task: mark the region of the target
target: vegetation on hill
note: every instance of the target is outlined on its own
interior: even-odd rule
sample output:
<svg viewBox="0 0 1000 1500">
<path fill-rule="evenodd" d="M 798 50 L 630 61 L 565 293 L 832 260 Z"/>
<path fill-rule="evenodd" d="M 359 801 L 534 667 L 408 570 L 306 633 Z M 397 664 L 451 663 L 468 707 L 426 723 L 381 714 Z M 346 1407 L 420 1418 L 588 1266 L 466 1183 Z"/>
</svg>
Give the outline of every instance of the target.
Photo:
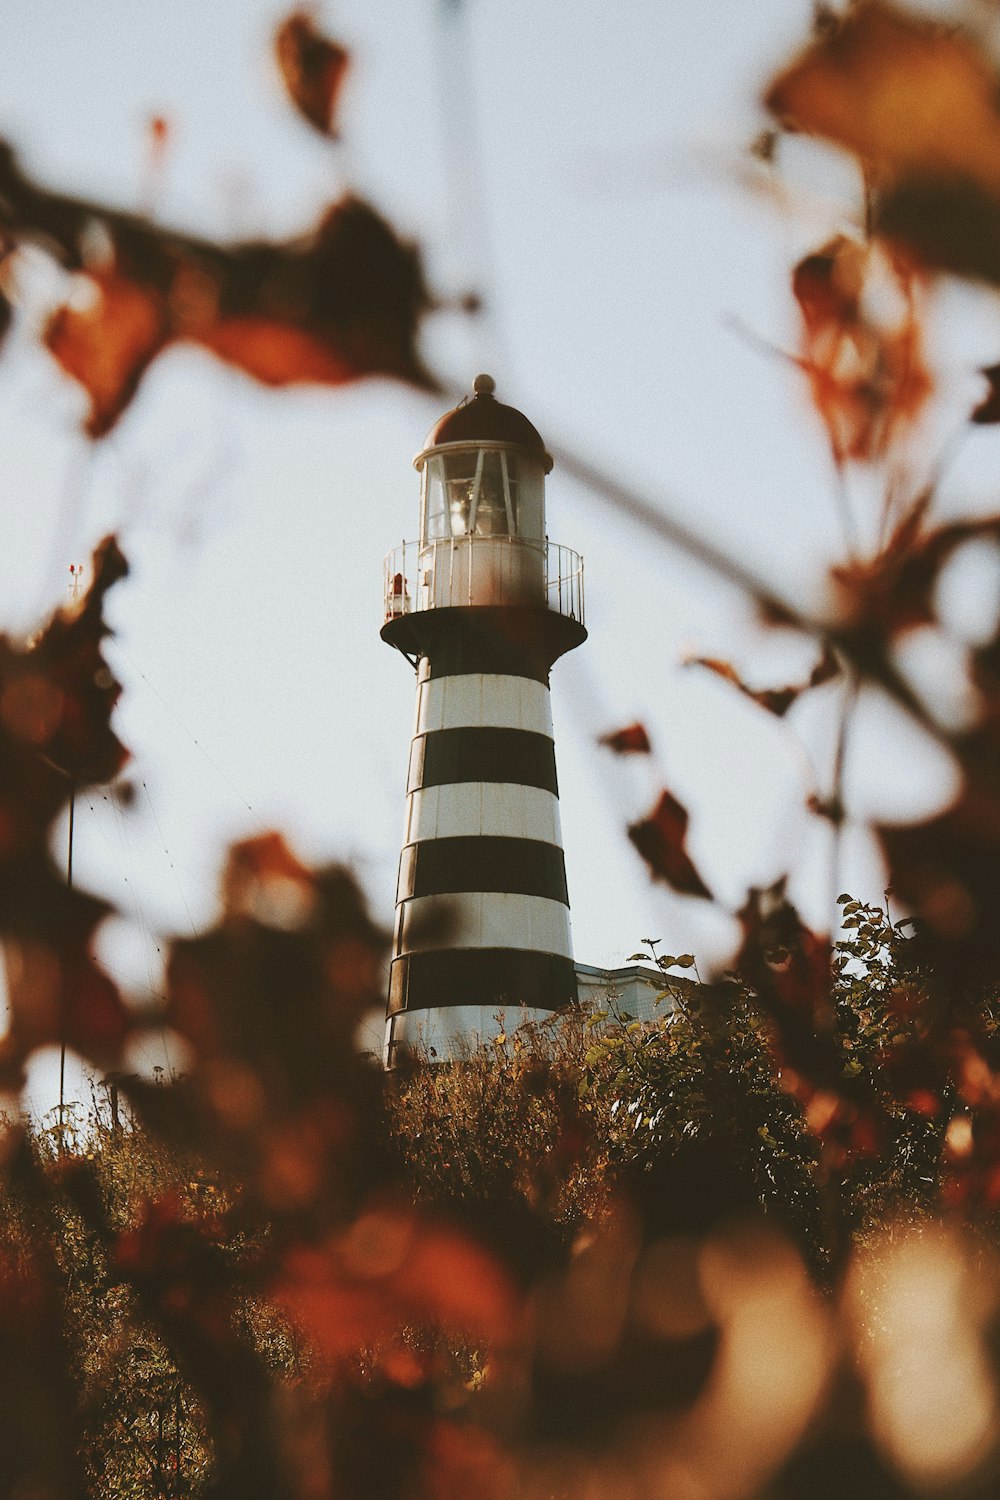
<svg viewBox="0 0 1000 1500">
<path fill-rule="evenodd" d="M 555 1016 L 548 1025 L 519 1028 L 449 1064 L 418 1060 L 384 1077 L 360 1056 L 351 1063 L 366 1103 L 353 1124 L 374 1133 L 368 1149 L 381 1168 L 353 1217 L 327 1174 L 302 1201 L 297 1134 L 275 1200 L 225 1139 L 184 1133 L 178 1102 L 198 1078 L 157 1085 L 144 1095 L 145 1118 L 122 1103 L 122 1079 L 96 1089 L 89 1107 L 20 1134 L 3 1189 L 0 1240 L 8 1291 L 8 1338 L 43 1312 L 48 1336 L 36 1343 L 4 1421 L 20 1444 L 3 1462 L 70 1466 L 79 1454 L 88 1495 L 158 1497 L 226 1493 L 225 1470 L 248 1463 L 244 1493 L 278 1493 L 276 1473 L 259 1474 L 262 1454 L 308 1489 L 322 1480 L 333 1494 L 450 1494 L 485 1463 L 502 1495 L 543 1483 L 568 1496 L 583 1464 L 631 1473 L 636 1424 L 652 1423 L 654 1449 L 670 1454 L 677 1427 L 711 1402 L 723 1335 L 745 1298 L 774 1302 L 773 1316 L 820 1321 L 808 1358 L 833 1368 L 832 1335 L 861 1345 L 889 1337 L 876 1314 L 844 1306 L 845 1268 L 879 1264 L 887 1235 L 905 1246 L 916 1227 L 932 1228 L 949 1204 L 968 1204 L 968 1114 L 951 1082 L 928 1075 L 915 992 L 931 1001 L 920 938 L 878 908 L 844 901 L 848 929 L 836 949 L 828 1045 L 843 1085 L 838 1097 L 807 1089 L 783 1067 L 776 1030 L 751 988 L 734 977 L 702 986 L 665 967 L 660 1019 L 649 1024 L 611 1013 Z M 785 1435 L 777 1494 L 809 1495 L 831 1462 L 882 1474 L 876 1454 L 828 1391 L 825 1440 L 815 1455 Z M 224 945 L 266 950 L 278 935 L 244 917 Z M 970 1215 L 982 1256 L 994 1254 L 993 1218 Z M 746 1431 L 744 1460 L 752 1463 L 761 1435 Z"/>
</svg>

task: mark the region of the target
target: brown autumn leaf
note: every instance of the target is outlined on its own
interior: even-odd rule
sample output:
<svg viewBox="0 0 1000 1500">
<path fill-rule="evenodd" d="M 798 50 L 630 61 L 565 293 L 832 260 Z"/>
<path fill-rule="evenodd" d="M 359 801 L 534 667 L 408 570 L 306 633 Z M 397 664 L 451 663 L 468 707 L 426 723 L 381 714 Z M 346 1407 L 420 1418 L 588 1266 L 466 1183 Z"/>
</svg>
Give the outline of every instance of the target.
<svg viewBox="0 0 1000 1500">
<path fill-rule="evenodd" d="M 665 789 L 651 815 L 629 826 L 629 838 L 650 867 L 653 875 L 662 878 L 679 893 L 711 899 L 711 893 L 705 885 L 686 850 L 685 841 L 689 818 L 686 809 Z"/>
<path fill-rule="evenodd" d="M 90 952 L 94 933 L 110 907 L 80 891 L 69 891 L 53 870 L 42 868 L 39 861 L 23 861 L 17 868 L 0 872 L 0 898 L 5 908 L 2 926 L 8 978 L 8 1026 L 0 1042 L 0 1076 L 6 1089 L 22 1087 L 24 1063 L 36 1049 L 64 1044 L 104 1071 L 121 1067 L 122 1049 L 134 1022 L 123 1003 L 117 987 Z M 36 901 L 34 916 L 28 909 L 29 896 Z"/>
<path fill-rule="evenodd" d="M 995 745 L 987 745 L 979 765 L 965 764 L 966 784 L 954 805 L 936 817 L 918 825 L 882 826 L 877 831 L 889 867 L 892 892 L 918 917 L 921 941 L 930 956 L 938 963 L 958 1001 L 974 1001 L 982 985 L 993 982 L 1000 960 L 1000 791 Z"/>
<path fill-rule="evenodd" d="M 89 306 L 69 305 L 55 314 L 46 338 L 51 351 L 92 398 L 86 427 L 94 436 L 106 432 L 129 403 L 150 361 L 167 345 L 180 339 L 195 342 L 264 383 L 278 386 L 302 382 L 341 384 L 370 375 L 391 376 L 428 389 L 434 385 L 415 347 L 420 319 L 430 304 L 419 255 L 372 207 L 349 193 L 328 207 L 310 231 L 282 242 L 252 241 L 224 244 L 175 233 L 147 219 L 37 187 L 20 169 L 9 150 L 0 147 L 0 196 L 4 201 L 7 233 L 13 242 L 40 240 L 83 276 L 95 295 Z M 103 228 L 112 252 L 96 266 L 87 258 L 95 223 Z"/>
<path fill-rule="evenodd" d="M 973 411 L 970 417 L 971 422 L 978 425 L 989 425 L 1000 423 L 1000 363 L 983 369 L 981 372 L 988 384 L 987 394 Z"/>
<path fill-rule="evenodd" d="M 805 682 L 776 689 L 753 689 L 743 681 L 731 663 L 718 658 L 692 657 L 686 660 L 685 665 L 702 667 L 721 677 L 737 688 L 740 692 L 763 708 L 779 717 L 783 716 L 797 699 L 809 689 L 823 684 L 839 674 L 840 667 L 835 654 L 828 645 L 824 645 L 821 656 Z"/>
<path fill-rule="evenodd" d="M 366 1122 L 377 1106 L 380 1076 L 358 1052 L 354 1035 L 362 1013 L 384 1003 L 382 959 L 384 935 L 373 925 L 356 882 L 342 869 L 307 870 L 277 834 L 266 834 L 234 846 L 222 879 L 223 917 L 212 930 L 173 944 L 168 962 L 166 1019 L 192 1050 L 180 1101 L 183 1129 L 211 1137 L 217 1157 L 244 1182 L 246 1199 L 278 1221 L 309 1214 L 373 1190 L 383 1170 L 384 1142 Z M 158 1120 L 164 1103 L 156 1091 L 131 1091 L 147 1118 Z"/>
<path fill-rule="evenodd" d="M 802 923 L 796 910 L 784 896 L 783 883 L 769 891 L 752 890 L 739 916 L 744 938 L 734 966 L 769 1009 L 782 1016 L 790 1015 L 803 1018 L 811 1024 L 829 1010 L 832 982 L 832 950 L 829 938 L 814 933 Z"/>
<path fill-rule="evenodd" d="M 878 323 L 863 311 L 862 298 L 874 258 L 870 249 L 847 237 L 839 236 L 798 263 L 793 273 L 793 289 L 802 317 L 801 350 L 797 362 L 809 381 L 813 402 L 825 425 L 835 462 L 840 466 L 847 460 L 869 461 L 883 457 L 895 439 L 904 433 L 920 414 L 933 386 L 923 353 L 923 335 L 915 300 L 914 271 L 898 258 L 887 260 L 884 269 L 901 303 L 901 312 L 892 320 Z"/>
<path fill-rule="evenodd" d="M 970 178 L 938 176 L 911 176 L 891 185 L 872 203 L 872 232 L 902 247 L 910 258 L 926 268 L 995 284 L 1000 283 L 1000 196 Z"/>
<path fill-rule="evenodd" d="M 1000 85 L 994 64 L 971 37 L 956 28 L 875 0 L 864 0 L 819 36 L 770 86 L 764 102 L 787 128 L 821 136 L 857 154 L 868 170 L 871 229 L 884 239 L 902 247 L 924 267 L 997 283 L 1000 279 Z"/>
<path fill-rule="evenodd" d="M 311 914 L 313 902 L 313 874 L 298 858 L 280 833 L 271 830 L 236 843 L 230 849 L 221 882 L 222 908 L 227 919 L 251 915 L 266 921 L 269 906 L 273 915 L 282 917 L 282 925 L 301 925 Z"/>
<path fill-rule="evenodd" d="M 610 749 L 617 754 L 650 753 L 651 745 L 646 728 L 638 721 L 618 731 L 609 733 L 601 737 L 597 743 Z"/>
<path fill-rule="evenodd" d="M 45 332 L 44 342 L 67 374 L 84 386 L 90 398 L 90 410 L 84 427 L 89 436 L 100 437 L 113 426 L 134 395 L 144 372 L 170 336 L 165 300 L 162 293 L 129 280 L 113 270 L 100 270 L 87 277 L 91 298 L 86 306 L 66 304 L 55 312 Z"/>
<path fill-rule="evenodd" d="M 277 27 L 274 40 L 275 54 L 282 79 L 290 99 L 305 119 L 320 132 L 335 139 L 339 133 L 336 127 L 336 111 L 349 60 L 348 52 L 339 44 L 320 32 L 310 11 L 298 8 Z"/>
<path fill-rule="evenodd" d="M 900 523 L 884 548 L 869 561 L 833 569 L 831 575 L 840 593 L 843 623 L 838 635 L 839 644 L 863 666 L 885 652 L 893 637 L 907 628 L 935 622 L 934 593 L 942 568 L 958 547 L 970 540 L 1000 537 L 1000 515 L 950 523 L 927 532 L 924 527 L 929 497 L 925 495 Z"/>
<path fill-rule="evenodd" d="M 10 1014 L 0 1053 L 0 1068 L 8 1085 L 19 1086 L 23 1062 L 35 1048 L 63 1041 L 102 1067 L 116 1066 L 130 1023 L 115 986 L 93 959 L 90 943 L 108 908 L 106 903 L 68 886 L 54 865 L 49 846 L 52 825 L 74 787 L 111 779 L 127 757 L 109 722 L 120 690 L 104 659 L 101 646 L 108 633 L 102 614 L 106 591 L 126 573 L 126 564 L 113 538 L 106 538 L 94 552 L 94 580 L 80 603 L 59 610 L 28 649 L 0 639 L 0 932 L 3 936 Z"/>
<path fill-rule="evenodd" d="M 852 1151 L 875 1149 L 879 1137 L 878 1114 L 869 1085 L 843 1078 L 843 1058 L 832 1021 L 833 951 L 830 939 L 807 928 L 786 896 L 784 880 L 767 890 L 752 890 L 738 915 L 744 936 L 733 967 L 743 982 L 750 988 L 773 1027 L 770 1044 L 780 1064 L 782 1087 L 800 1102 L 808 1126 L 823 1142 L 824 1156 L 833 1161 Z"/>
<path fill-rule="evenodd" d="M 864 0 L 850 8 L 839 24 L 826 29 L 768 87 L 764 103 L 785 127 L 825 138 L 850 150 L 876 168 L 882 182 L 909 176 L 970 179 L 992 192 L 1000 191 L 1000 121 L 995 70 L 971 39 L 957 29 L 877 0 Z"/>
<path fill-rule="evenodd" d="M 820 249 L 805 256 L 794 268 L 792 282 L 793 293 L 800 307 L 807 330 L 822 334 L 832 327 L 836 330 L 845 329 L 860 319 L 860 300 L 864 285 L 868 249 L 858 242 L 841 235 L 836 237 Z"/>
<path fill-rule="evenodd" d="M 0 870 L 9 862 L 44 854 L 46 861 L 50 826 L 69 797 L 71 787 L 110 780 L 124 764 L 127 754 L 111 728 L 110 718 L 120 690 L 103 657 L 102 645 L 107 633 L 102 611 L 105 592 L 125 572 L 125 562 L 113 538 L 106 538 L 94 552 L 94 582 L 80 602 L 59 610 L 28 648 L 0 636 Z"/>
<path fill-rule="evenodd" d="M 115 537 L 108 535 L 95 547 L 92 558 L 92 580 L 81 601 L 59 609 L 29 649 L 26 660 L 60 696 L 60 710 L 48 734 L 36 745 L 77 786 L 111 781 L 128 759 L 128 753 L 112 729 L 110 719 L 121 691 L 103 656 L 102 647 L 110 631 L 104 619 L 104 602 L 109 589 L 127 576 L 128 566 Z"/>
</svg>

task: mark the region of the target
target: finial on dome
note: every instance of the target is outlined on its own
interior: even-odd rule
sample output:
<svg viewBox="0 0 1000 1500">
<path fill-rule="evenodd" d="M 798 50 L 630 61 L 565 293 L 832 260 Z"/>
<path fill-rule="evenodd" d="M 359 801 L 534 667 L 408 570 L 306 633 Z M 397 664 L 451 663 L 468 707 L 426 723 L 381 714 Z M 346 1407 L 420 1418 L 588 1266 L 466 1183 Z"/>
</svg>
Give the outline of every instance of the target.
<svg viewBox="0 0 1000 1500">
<path fill-rule="evenodd" d="M 475 447 L 498 445 L 521 449 L 541 459 L 547 474 L 553 462 L 546 452 L 543 440 L 531 422 L 518 410 L 497 400 L 494 395 L 495 383 L 492 376 L 481 372 L 473 381 L 474 398 L 465 397 L 454 409 L 444 414 L 427 434 L 424 448 L 414 461 L 420 469 L 429 450 L 456 445 Z"/>
</svg>

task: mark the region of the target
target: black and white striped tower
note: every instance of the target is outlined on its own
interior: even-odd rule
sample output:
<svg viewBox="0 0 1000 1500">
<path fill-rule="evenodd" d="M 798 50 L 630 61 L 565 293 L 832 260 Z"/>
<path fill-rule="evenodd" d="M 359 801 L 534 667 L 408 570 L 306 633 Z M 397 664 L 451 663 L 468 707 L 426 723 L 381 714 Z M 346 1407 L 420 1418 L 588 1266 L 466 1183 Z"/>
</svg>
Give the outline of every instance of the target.
<svg viewBox="0 0 1000 1500">
<path fill-rule="evenodd" d="M 565 866 L 561 840 L 549 683 L 553 661 L 584 640 L 582 559 L 575 553 L 547 541 L 543 482 L 552 465 L 539 433 L 522 413 L 495 400 L 493 378 L 478 376 L 474 396 L 440 418 L 414 462 L 421 475 L 420 536 L 386 558 L 384 638 L 417 668 L 417 710 L 408 774 L 406 832 L 400 861 L 386 1041 L 389 1062 L 400 1044 L 423 1046 L 441 1056 L 496 1033 L 499 1013 L 508 1025 L 543 1016 L 577 999 Z"/>
</svg>

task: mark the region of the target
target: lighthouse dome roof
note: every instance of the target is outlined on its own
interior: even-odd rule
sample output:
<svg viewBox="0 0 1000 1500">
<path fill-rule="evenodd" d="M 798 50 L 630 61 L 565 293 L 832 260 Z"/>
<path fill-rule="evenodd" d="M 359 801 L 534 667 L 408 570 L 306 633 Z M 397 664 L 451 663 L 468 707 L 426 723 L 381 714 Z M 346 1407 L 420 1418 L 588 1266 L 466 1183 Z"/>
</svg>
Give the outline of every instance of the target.
<svg viewBox="0 0 1000 1500">
<path fill-rule="evenodd" d="M 532 450 L 551 467 L 543 439 L 529 419 L 514 407 L 498 402 L 494 396 L 495 382 L 491 376 L 482 374 L 475 377 L 474 395 L 443 415 L 427 434 L 423 451 L 454 443 L 505 443 Z"/>
</svg>

